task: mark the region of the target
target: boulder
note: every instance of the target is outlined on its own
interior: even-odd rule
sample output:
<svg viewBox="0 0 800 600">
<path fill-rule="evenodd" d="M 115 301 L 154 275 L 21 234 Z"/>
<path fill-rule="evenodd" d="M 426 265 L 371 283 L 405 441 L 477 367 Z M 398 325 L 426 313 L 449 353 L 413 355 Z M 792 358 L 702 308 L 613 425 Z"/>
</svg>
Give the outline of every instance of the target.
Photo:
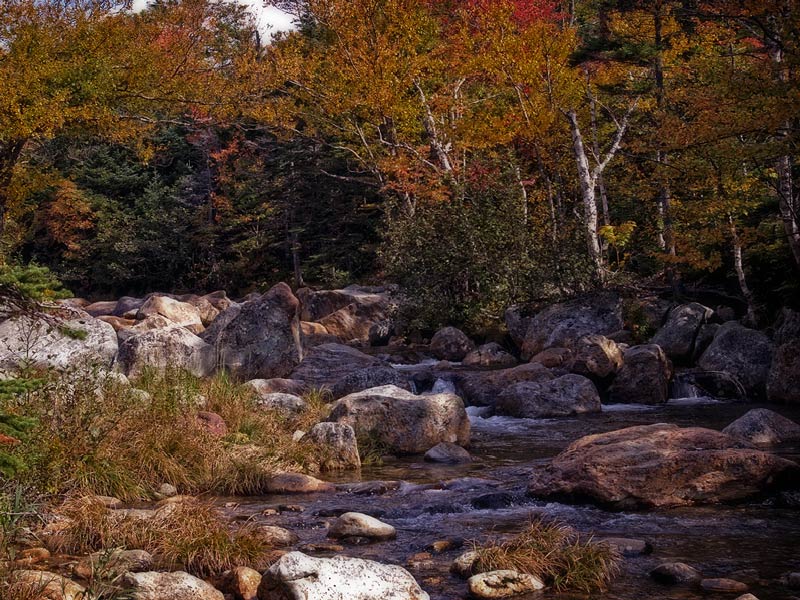
<svg viewBox="0 0 800 600">
<path fill-rule="evenodd" d="M 723 429 L 722 433 L 743 441 L 756 445 L 772 445 L 800 440 L 800 425 L 768 409 L 753 409 Z"/>
<path fill-rule="evenodd" d="M 287 472 L 274 475 L 265 482 L 264 488 L 264 492 L 273 494 L 304 493 L 331 492 L 335 490 L 335 486 L 328 482 L 323 481 L 309 475 Z"/>
<path fill-rule="evenodd" d="M 199 312 L 197 308 L 191 304 L 179 301 L 167 296 L 153 295 L 147 299 L 138 311 L 136 319 L 142 320 L 148 317 L 156 315 L 161 315 L 173 323 L 186 328 L 196 334 L 202 333 L 205 329 Z"/>
<path fill-rule="evenodd" d="M 299 537 L 293 532 L 282 527 L 267 525 L 258 525 L 253 530 L 253 535 L 268 546 L 282 548 L 289 547 L 295 544 L 299 541 Z"/>
<path fill-rule="evenodd" d="M 787 308 L 783 308 L 775 324 L 774 342 L 778 345 L 782 345 L 794 340 L 800 339 L 800 312 Z"/>
<path fill-rule="evenodd" d="M 505 368 L 512 367 L 517 364 L 517 360 L 497 343 L 492 342 L 480 346 L 466 355 L 462 361 L 465 366 L 476 367 L 499 368 Z"/>
<path fill-rule="evenodd" d="M 692 355 L 692 362 L 696 363 L 707 349 L 709 347 L 721 326 L 719 323 L 709 323 L 701 326 L 697 334 Z"/>
<path fill-rule="evenodd" d="M 396 537 L 396 529 L 392 526 L 368 515 L 355 512 L 349 512 L 343 514 L 334 521 L 331 525 L 328 532 L 328 537 L 336 539 L 340 539 L 352 537 L 358 537 L 372 540 L 381 541 L 393 539 Z"/>
<path fill-rule="evenodd" d="M 529 362 L 540 364 L 547 368 L 551 368 L 568 367 L 571 363 L 573 353 L 571 349 L 556 347 L 543 350 L 531 358 Z"/>
<path fill-rule="evenodd" d="M 738 581 L 726 578 L 709 578 L 700 580 L 700 587 L 703 591 L 713 593 L 734 593 L 739 594 L 747 591 L 748 587 L 746 584 Z"/>
<path fill-rule="evenodd" d="M 302 413 L 308 406 L 307 402 L 300 397 L 292 394 L 282 393 L 270 393 L 259 395 L 257 402 L 258 406 L 263 409 L 275 411 L 285 416 L 292 416 Z"/>
<path fill-rule="evenodd" d="M 216 413 L 207 411 L 199 411 L 196 418 L 199 425 L 213 437 L 225 437 L 228 433 L 228 429 L 227 425 L 222 417 Z"/>
<path fill-rule="evenodd" d="M 219 365 L 230 371 L 236 377 L 242 379 L 285 377 L 297 366 L 303 355 L 300 339 L 299 313 L 299 302 L 285 283 L 279 283 L 257 299 L 246 303 L 236 310 L 232 307 L 220 315 L 217 320 L 233 309 L 235 313 L 224 319 L 220 326 L 203 338 L 214 347 Z"/>
<path fill-rule="evenodd" d="M 623 354 L 623 364 L 613 381 L 609 390 L 609 397 L 612 402 L 650 404 L 663 404 L 669 399 L 669 384 L 673 373 L 672 364 L 660 346 L 653 344 L 646 344 L 628 348 Z"/>
<path fill-rule="evenodd" d="M 61 307 L 58 312 L 42 316 L 22 315 L 12 317 L 0 322 L 0 372 L 12 372 L 23 366 L 64 371 L 80 367 L 97 367 L 106 368 L 110 366 L 118 350 L 117 334 L 111 325 L 90 316 L 80 309 Z"/>
<path fill-rule="evenodd" d="M 428 450 L 424 455 L 424 460 L 428 462 L 447 464 L 457 464 L 470 463 L 472 458 L 467 450 L 455 444 L 448 442 L 441 442 Z"/>
<path fill-rule="evenodd" d="M 522 347 L 522 358 L 526 361 L 543 350 L 553 347 L 572 348 L 579 339 L 590 334 L 608 335 L 623 328 L 622 303 L 619 297 L 613 293 L 599 293 L 552 305 L 539 312 L 530 321 Z"/>
<path fill-rule="evenodd" d="M 401 567 L 362 559 L 339 556 L 328 558 L 315 558 L 296 551 L 284 555 L 264 574 L 258 593 L 259 600 L 421 600 L 429 600 L 428 594 L 423 591 L 409 573 Z"/>
<path fill-rule="evenodd" d="M 527 312 L 524 307 L 518 305 L 514 305 L 507 308 L 504 314 L 504 320 L 510 337 L 517 348 L 521 348 L 524 342 L 528 327 L 532 318 Z"/>
<path fill-rule="evenodd" d="M 437 331 L 431 340 L 430 347 L 431 353 L 437 358 L 441 360 L 456 361 L 460 361 L 475 348 L 475 344 L 460 330 L 454 327 L 446 327 Z"/>
<path fill-rule="evenodd" d="M 334 399 L 371 388 L 387 385 L 393 385 L 408 390 L 412 390 L 407 376 L 389 365 L 377 365 L 356 370 L 344 376 L 335 382 L 330 390 Z"/>
<path fill-rule="evenodd" d="M 588 378 L 575 374 L 567 374 L 549 381 L 537 382 L 521 382 L 508 387 L 499 395 L 494 411 L 498 414 L 522 418 L 536 418 L 564 416 L 601 411 L 600 397 L 596 387 Z"/>
<path fill-rule="evenodd" d="M 369 327 L 368 338 L 369 345 L 375 347 L 388 345 L 395 332 L 394 320 L 386 319 L 374 323 Z"/>
<path fill-rule="evenodd" d="M 315 388 L 330 387 L 344 377 L 362 369 L 369 367 L 381 365 L 381 361 L 365 354 L 354 348 L 340 344 L 327 343 L 315 347 L 310 350 L 299 365 L 291 373 L 291 378 L 304 381 L 309 388 Z"/>
<path fill-rule="evenodd" d="M 153 558 L 151 554 L 143 550 L 132 550 L 114 549 L 94 553 L 80 560 L 73 570 L 74 575 L 83 579 L 115 580 L 129 572 L 141 572 L 151 570 L 153 563 Z"/>
<path fill-rule="evenodd" d="M 678 361 L 687 361 L 692 355 L 696 338 L 701 327 L 713 314 L 713 310 L 698 303 L 689 303 L 677 307 L 670 311 L 666 323 L 652 338 L 651 343 L 659 345 L 670 359 Z"/>
<path fill-rule="evenodd" d="M 324 326 L 329 333 L 344 342 L 368 342 L 373 326 L 379 323 L 386 323 L 389 312 L 387 305 L 382 298 L 373 302 L 361 300 L 351 303 L 320 319 L 319 323 Z"/>
<path fill-rule="evenodd" d="M 471 597 L 483 599 L 508 598 L 535 592 L 544 588 L 544 584 L 539 578 L 532 575 L 511 570 L 497 570 L 474 575 L 468 579 L 468 587 Z"/>
<path fill-rule="evenodd" d="M 708 371 L 721 371 L 729 374 L 737 379 L 749 395 L 760 398 L 765 396 L 767 380 L 773 356 L 773 344 L 766 335 L 756 330 L 746 328 L 735 322 L 729 322 L 722 325 L 711 343 L 697 363 L 699 367 Z"/>
<path fill-rule="evenodd" d="M 301 303 L 301 318 L 305 321 L 318 321 L 335 312 L 352 304 L 360 304 L 365 305 L 380 304 L 384 306 L 386 311 L 391 311 L 394 303 L 391 292 L 387 288 L 352 285 L 345 288 L 336 290 L 322 290 L 316 291 L 306 288 L 298 290 L 297 295 Z"/>
<path fill-rule="evenodd" d="M 325 470 L 352 469 L 359 469 L 361 464 L 355 432 L 349 425 L 338 423 L 325 422 L 314 425 L 306 436 L 309 442 L 316 444 L 323 448 L 324 458 L 321 468 Z"/>
<path fill-rule="evenodd" d="M 99 320 L 109 324 L 114 328 L 115 332 L 119 333 L 120 331 L 128 329 L 136 325 L 137 321 L 134 319 L 130 319 L 114 316 L 103 315 L 96 318 Z"/>
<path fill-rule="evenodd" d="M 292 394 L 296 396 L 302 396 L 307 390 L 304 382 L 290 379 L 278 378 L 270 379 L 255 379 L 247 381 L 243 385 L 253 390 L 257 395 L 262 396 L 274 393 L 283 393 Z"/>
<path fill-rule="evenodd" d="M 214 348 L 185 328 L 177 325 L 164 328 L 151 330 L 136 334 L 128 338 L 120 345 L 117 363 L 124 374 L 129 377 L 138 377 L 148 368 L 163 370 L 170 368 L 184 369 L 199 377 L 205 377 L 213 373 L 215 366 Z"/>
<path fill-rule="evenodd" d="M 229 308 L 234 302 L 229 298 L 224 290 L 218 290 L 204 295 L 202 298 L 206 300 L 221 313 Z"/>
<path fill-rule="evenodd" d="M 181 571 L 175 572 L 157 572 L 125 573 L 124 582 L 130 590 L 130 595 L 133 600 L 224 600 L 223 594 L 208 583 L 189 574 Z"/>
<path fill-rule="evenodd" d="M 468 578 L 473 575 L 476 569 L 476 565 L 480 558 L 480 553 L 476 550 L 470 550 L 463 553 L 454 559 L 450 566 L 450 572 L 463 578 Z"/>
<path fill-rule="evenodd" d="M 535 472 L 529 490 L 530 495 L 546 498 L 563 498 L 580 501 L 585 500 L 618 509 L 679 506 L 744 500 L 789 481 L 800 474 L 798 465 L 773 454 L 761 451 L 716 431 L 696 427 L 686 428 L 665 424 L 655 424 L 631 427 L 611 432 L 586 436 L 574 442 L 552 460 L 548 466 Z"/>
<path fill-rule="evenodd" d="M 395 386 L 388 385 L 370 389 L 346 396 L 334 403 L 328 420 L 350 425 L 359 437 L 364 436 L 376 440 L 392 452 L 403 454 L 423 453 L 440 442 L 452 442 L 463 446 L 468 445 L 470 436 L 470 423 L 462 400 L 454 394 L 447 393 L 418 396 Z"/>
<path fill-rule="evenodd" d="M 528 381 L 533 382 L 539 382 L 553 379 L 553 375 L 546 367 L 536 363 L 530 363 L 508 369 L 459 373 L 455 375 L 454 381 L 457 392 L 463 397 L 467 405 L 474 406 L 493 406 L 501 392 L 512 384 Z"/>
<path fill-rule="evenodd" d="M 234 600 L 258 600 L 258 588 L 262 579 L 261 573 L 253 569 L 246 567 L 236 567 L 231 570 L 223 574 L 221 587 L 224 591 L 232 596 Z"/>
<path fill-rule="evenodd" d="M 101 301 L 95 302 L 84 307 L 83 310 L 91 316 L 93 317 L 114 315 L 116 310 L 117 304 L 116 299 L 111 301 Z"/>
<path fill-rule="evenodd" d="M 800 404 L 800 338 L 785 343 L 778 347 L 774 354 L 767 381 L 767 391 L 768 399 L 773 402 L 792 404 Z"/>
<path fill-rule="evenodd" d="M 175 324 L 161 315 L 154 315 L 135 323 L 134 325 L 117 330 L 117 334 L 120 344 L 129 338 L 137 334 L 158 329 L 163 329 L 176 326 Z"/>
<path fill-rule="evenodd" d="M 12 570 L 9 576 L 9 581 L 19 588 L 19 598 L 34 598 L 38 600 L 83 600 L 86 596 L 86 591 L 83 587 L 72 581 L 54 573 L 34 570 Z"/>
<path fill-rule="evenodd" d="M 145 301 L 144 299 L 127 296 L 122 296 L 117 302 L 113 314 L 113 316 L 136 319 L 136 314 Z"/>
<path fill-rule="evenodd" d="M 678 562 L 669 562 L 660 564 L 650 572 L 651 577 L 658 582 L 664 584 L 697 583 L 702 579 L 702 574 L 696 569 L 684 563 Z"/>
<path fill-rule="evenodd" d="M 623 354 L 615 342 L 601 335 L 594 334 L 580 338 L 574 347 L 574 354 L 571 366 L 571 371 L 597 382 L 607 381 L 616 374 L 623 364 Z"/>
</svg>

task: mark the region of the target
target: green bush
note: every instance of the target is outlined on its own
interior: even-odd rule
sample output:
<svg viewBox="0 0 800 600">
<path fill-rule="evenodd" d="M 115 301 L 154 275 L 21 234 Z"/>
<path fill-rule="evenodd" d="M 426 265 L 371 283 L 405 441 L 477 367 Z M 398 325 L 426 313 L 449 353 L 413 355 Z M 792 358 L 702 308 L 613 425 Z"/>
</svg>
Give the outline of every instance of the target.
<svg viewBox="0 0 800 600">
<path fill-rule="evenodd" d="M 68 298 L 72 295 L 70 291 L 64 288 L 62 284 L 48 268 L 31 263 L 26 265 L 16 264 L 7 264 L 0 266 L 0 289 L 9 288 L 17 291 L 28 299 L 40 302 Z"/>
</svg>

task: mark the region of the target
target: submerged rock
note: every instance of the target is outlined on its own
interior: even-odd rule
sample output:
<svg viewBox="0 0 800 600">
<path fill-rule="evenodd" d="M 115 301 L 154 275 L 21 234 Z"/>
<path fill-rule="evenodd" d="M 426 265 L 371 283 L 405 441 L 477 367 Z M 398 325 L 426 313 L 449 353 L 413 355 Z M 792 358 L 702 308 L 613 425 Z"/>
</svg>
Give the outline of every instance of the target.
<svg viewBox="0 0 800 600">
<path fill-rule="evenodd" d="M 681 562 L 670 562 L 666 563 L 662 563 L 650 572 L 651 577 L 658 582 L 663 584 L 698 583 L 702 578 L 702 574 L 698 570 L 691 566 Z"/>
<path fill-rule="evenodd" d="M 723 429 L 722 433 L 741 440 L 757 445 L 771 445 L 800 440 L 800 425 L 768 409 L 753 409 Z"/>
<path fill-rule="evenodd" d="M 746 592 L 749 587 L 745 584 L 735 580 L 724 578 L 713 578 L 709 579 L 702 579 L 700 582 L 700 588 L 706 592 L 719 593 L 739 593 Z"/>
<path fill-rule="evenodd" d="M 539 418 L 570 415 L 602 411 L 600 397 L 594 384 L 588 378 L 575 374 L 568 374 L 549 381 L 539 382 L 524 382 L 511 385 L 504 390 L 498 398 L 495 411 L 499 414 L 523 418 Z"/>
<path fill-rule="evenodd" d="M 264 575 L 258 593 L 259 600 L 364 600 L 429 600 L 428 594 L 423 591 L 411 575 L 401 567 L 362 559 L 339 556 L 331 558 L 314 558 L 298 552 L 291 552 L 281 557 Z"/>
<path fill-rule="evenodd" d="M 447 393 L 418 396 L 397 387 L 389 385 L 370 389 L 346 396 L 333 405 L 329 420 L 350 425 L 355 430 L 357 435 L 371 438 L 391 452 L 403 454 L 423 453 L 440 442 L 452 442 L 463 446 L 468 445 L 470 436 L 470 424 L 462 399 L 455 395 Z"/>
<path fill-rule="evenodd" d="M 734 501 L 745 499 L 789 481 L 800 474 L 797 464 L 769 453 L 754 449 L 748 445 L 716 431 L 700 428 L 681 428 L 675 425 L 656 424 L 632 427 L 584 437 L 573 443 L 552 460 L 549 466 L 535 472 L 529 490 L 530 495 L 547 498 L 561 497 L 578 501 L 589 501 L 620 509 L 676 506 Z"/>
</svg>

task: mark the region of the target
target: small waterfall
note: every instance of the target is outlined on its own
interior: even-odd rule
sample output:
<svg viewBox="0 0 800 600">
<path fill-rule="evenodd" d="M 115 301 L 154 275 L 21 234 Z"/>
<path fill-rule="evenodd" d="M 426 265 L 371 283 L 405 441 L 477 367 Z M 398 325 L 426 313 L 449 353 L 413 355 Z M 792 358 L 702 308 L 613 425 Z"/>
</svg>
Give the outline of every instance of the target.
<svg viewBox="0 0 800 600">
<path fill-rule="evenodd" d="M 442 393 L 455 393 L 455 387 L 454 383 L 450 380 L 443 379 L 441 378 L 437 378 L 432 388 L 431 393 L 437 394 Z"/>
<path fill-rule="evenodd" d="M 698 398 L 705 395 L 701 389 L 695 385 L 693 374 L 689 373 L 685 373 L 681 374 L 676 374 L 676 375 L 670 387 L 670 399 L 689 398 Z"/>
</svg>

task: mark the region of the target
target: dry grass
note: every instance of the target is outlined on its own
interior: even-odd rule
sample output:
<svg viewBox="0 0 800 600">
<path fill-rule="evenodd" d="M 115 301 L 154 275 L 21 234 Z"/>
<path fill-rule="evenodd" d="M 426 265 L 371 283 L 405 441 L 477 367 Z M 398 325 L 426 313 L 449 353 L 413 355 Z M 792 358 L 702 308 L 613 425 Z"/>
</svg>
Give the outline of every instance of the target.
<svg viewBox="0 0 800 600">
<path fill-rule="evenodd" d="M 292 435 L 296 429 L 305 430 L 326 416 L 328 408 L 321 393 L 310 393 L 306 398 L 309 408 L 299 415 L 290 417 L 259 407 L 253 392 L 222 375 L 203 381 L 178 370 L 165 373 L 148 373 L 133 383 L 138 390 L 109 379 L 99 382 L 93 377 L 51 379 L 41 390 L 21 398 L 11 408 L 14 413 L 38 418 L 39 426 L 15 451 L 29 467 L 19 476 L 49 494 L 75 493 L 109 495 L 125 500 L 148 499 L 165 481 L 176 486 L 181 493 L 192 494 L 211 492 L 234 494 L 259 493 L 267 477 L 279 470 L 306 471 L 321 463 L 315 454 L 321 450 L 307 443 L 293 441 Z M 218 413 L 228 426 L 228 435 L 220 438 L 209 432 L 196 417 L 200 410 Z M 149 399 L 143 396 L 140 390 L 147 392 Z"/>
<path fill-rule="evenodd" d="M 583 538 L 573 529 L 558 522 L 548 522 L 536 519 L 532 521 L 525 530 L 511 539 L 503 541 L 493 541 L 477 549 L 479 557 L 474 566 L 476 573 L 502 569 L 509 569 L 537 576 L 558 591 L 574 590 L 586 593 L 605 590 L 618 571 L 619 555 L 610 546 Z"/>
<path fill-rule="evenodd" d="M 83 497 L 69 500 L 58 511 L 58 515 L 65 519 L 66 526 L 48 539 L 48 545 L 52 551 L 80 555 L 116 548 L 146 550 L 152 554 L 159 567 L 170 570 L 182 569 L 199 576 L 215 576 L 236 566 L 248 566 L 262 571 L 275 559 L 273 548 L 261 537 L 250 523 L 233 528 L 212 504 L 198 500 L 188 500 L 165 505 L 150 518 L 139 518 L 105 508 L 97 498 Z"/>
</svg>

